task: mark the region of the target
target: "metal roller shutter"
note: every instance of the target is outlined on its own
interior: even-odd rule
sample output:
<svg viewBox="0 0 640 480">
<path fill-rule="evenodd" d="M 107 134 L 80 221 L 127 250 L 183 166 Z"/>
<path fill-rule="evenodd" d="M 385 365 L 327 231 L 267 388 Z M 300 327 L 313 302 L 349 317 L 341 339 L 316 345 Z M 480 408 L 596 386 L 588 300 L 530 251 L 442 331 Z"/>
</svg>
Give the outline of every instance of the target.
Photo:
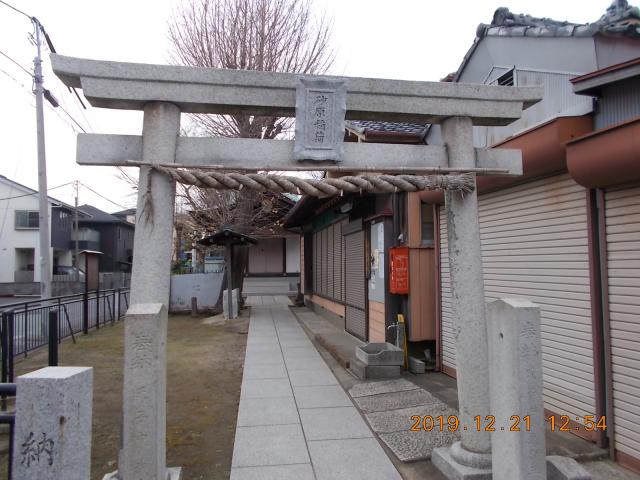
<svg viewBox="0 0 640 480">
<path fill-rule="evenodd" d="M 342 237 L 341 236 L 342 254 L 342 261 L 340 264 L 340 275 L 342 283 L 342 295 L 341 299 L 343 303 L 346 302 L 346 281 L 345 274 L 346 252 L 346 247 L 345 238 L 342 234 L 346 225 L 349 224 L 347 220 L 341 221 L 341 233 Z"/>
<path fill-rule="evenodd" d="M 345 236 L 345 265 L 346 271 L 345 284 L 346 298 L 345 321 L 345 329 L 350 333 L 363 340 L 366 340 L 367 329 L 366 314 L 366 302 L 365 261 L 364 256 L 365 238 L 364 231 L 361 230 Z"/>
<path fill-rule="evenodd" d="M 318 260 L 318 234 L 317 232 L 313 234 L 312 241 L 313 256 L 312 261 L 312 274 L 313 276 L 312 289 L 314 293 L 318 292 L 319 263 Z"/>
<path fill-rule="evenodd" d="M 334 260 L 332 264 L 333 266 L 333 271 L 334 293 L 333 298 L 338 301 L 342 301 L 342 271 L 343 269 L 342 264 L 343 260 L 342 253 L 342 223 L 336 223 L 333 230 Z"/>
<path fill-rule="evenodd" d="M 439 209 L 440 218 L 439 222 L 440 226 L 440 266 L 441 288 L 441 361 L 442 365 L 455 370 L 456 365 L 455 342 L 451 306 L 451 287 L 450 282 L 447 233 L 447 221 L 446 210 L 443 204 Z"/>
<path fill-rule="evenodd" d="M 640 185 L 630 188 L 607 191 L 605 195 L 606 238 L 608 273 L 608 293 L 613 383 L 614 445 L 617 450 L 640 460 L 640 213 Z"/>
<path fill-rule="evenodd" d="M 321 240 L 320 245 L 321 243 L 321 292 L 323 296 L 327 296 L 327 282 L 328 260 L 328 249 L 327 232 L 326 228 L 320 231 Z"/>
<path fill-rule="evenodd" d="M 334 243 L 334 225 L 327 227 L 328 254 L 327 281 L 327 296 L 330 298 L 334 298 L 334 285 L 335 285 L 333 273 L 335 264 L 334 251 L 335 250 Z"/>
<path fill-rule="evenodd" d="M 479 209 L 484 276 L 485 295 L 487 300 L 508 296 L 525 297 L 540 305 L 545 408 L 560 414 L 566 414 L 573 418 L 595 414 L 594 369 L 593 365 L 586 195 L 585 190 L 565 174 L 517 186 L 480 196 Z M 446 216 L 441 215 L 442 337 L 443 365 L 454 367 L 455 363 L 446 234 Z"/>
</svg>

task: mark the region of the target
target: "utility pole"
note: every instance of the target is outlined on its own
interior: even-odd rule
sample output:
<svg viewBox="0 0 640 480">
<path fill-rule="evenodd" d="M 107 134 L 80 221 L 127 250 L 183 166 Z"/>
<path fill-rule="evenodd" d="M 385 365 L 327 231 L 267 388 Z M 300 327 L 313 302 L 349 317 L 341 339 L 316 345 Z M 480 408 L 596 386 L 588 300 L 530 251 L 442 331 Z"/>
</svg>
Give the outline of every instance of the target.
<svg viewBox="0 0 640 480">
<path fill-rule="evenodd" d="M 74 181 L 75 198 L 74 221 L 74 227 L 75 249 L 75 254 L 73 266 L 76 268 L 76 275 L 78 276 L 77 280 L 79 280 L 79 268 L 80 270 L 79 261 L 79 231 L 78 208 L 79 186 L 79 180 Z"/>
<path fill-rule="evenodd" d="M 47 191 L 46 162 L 43 100 L 44 94 L 41 53 L 41 27 L 38 19 L 32 16 L 31 20 L 35 29 L 35 41 L 38 55 L 34 58 L 34 92 L 36 100 L 37 132 L 38 174 L 39 204 L 39 224 L 40 268 L 41 297 L 45 299 L 51 297 L 51 272 L 50 245 L 49 214 L 49 205 Z"/>
</svg>

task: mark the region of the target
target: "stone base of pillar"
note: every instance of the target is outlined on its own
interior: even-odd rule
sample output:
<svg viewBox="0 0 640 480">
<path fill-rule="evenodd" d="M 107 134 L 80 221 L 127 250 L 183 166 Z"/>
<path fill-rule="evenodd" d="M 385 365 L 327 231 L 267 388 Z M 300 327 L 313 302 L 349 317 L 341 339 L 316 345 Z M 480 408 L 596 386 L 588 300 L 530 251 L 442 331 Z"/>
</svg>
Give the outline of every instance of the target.
<svg viewBox="0 0 640 480">
<path fill-rule="evenodd" d="M 547 478 L 549 480 L 591 480 L 592 478 L 591 474 L 573 458 L 558 456 L 546 456 Z"/>
<path fill-rule="evenodd" d="M 167 469 L 167 480 L 181 480 L 182 467 L 172 467 Z M 102 480 L 128 480 L 126 479 L 121 479 L 118 475 L 118 470 L 113 472 L 105 475 Z"/>
<path fill-rule="evenodd" d="M 491 459 L 491 454 L 478 454 L 464 451 L 465 460 L 467 464 L 460 463 L 455 457 L 459 457 L 456 452 L 460 453 L 464 452 L 459 442 L 455 442 L 451 447 L 442 447 L 434 449 L 431 457 L 431 461 L 446 478 L 450 480 L 492 480 Z"/>
</svg>

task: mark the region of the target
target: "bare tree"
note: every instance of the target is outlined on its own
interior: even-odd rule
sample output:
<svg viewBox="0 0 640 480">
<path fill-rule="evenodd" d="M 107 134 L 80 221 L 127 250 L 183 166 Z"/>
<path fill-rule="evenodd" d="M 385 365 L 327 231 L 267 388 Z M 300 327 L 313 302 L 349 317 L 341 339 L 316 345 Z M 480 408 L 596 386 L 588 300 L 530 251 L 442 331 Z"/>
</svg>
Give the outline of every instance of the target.
<svg viewBox="0 0 640 480">
<path fill-rule="evenodd" d="M 169 27 L 169 36 L 174 48 L 171 59 L 178 64 L 201 67 L 299 73 L 325 73 L 335 59 L 329 44 L 330 26 L 325 16 L 315 17 L 309 0 L 190 0 L 174 18 Z M 197 115 L 196 122 L 205 134 L 217 136 L 273 139 L 290 127 L 290 119 L 274 117 L 257 117 L 244 115 L 218 116 Z"/>
<path fill-rule="evenodd" d="M 313 74 L 324 74 L 332 64 L 334 57 L 330 44 L 330 23 L 324 15 L 315 16 L 310 0 L 187 0 L 169 24 L 169 37 L 173 45 L 172 60 L 177 64 L 201 67 Z M 252 193 L 246 190 L 239 192 L 202 191 L 195 188 L 183 188 L 181 196 L 191 211 L 190 228 L 195 224 L 201 230 L 213 231 L 225 225 L 241 233 L 265 235 L 266 230 L 273 230 L 273 224 L 265 220 L 269 202 L 277 201 L 272 195 Z M 199 135 L 273 139 L 291 130 L 292 120 L 287 118 L 239 115 L 194 115 L 190 117 Z M 242 288 L 242 277 L 248 262 L 248 248 L 238 248 L 234 260 L 234 272 L 238 272 L 238 278 L 233 279 L 233 287 Z M 218 302 L 220 306 L 222 295 L 221 290 Z"/>
</svg>

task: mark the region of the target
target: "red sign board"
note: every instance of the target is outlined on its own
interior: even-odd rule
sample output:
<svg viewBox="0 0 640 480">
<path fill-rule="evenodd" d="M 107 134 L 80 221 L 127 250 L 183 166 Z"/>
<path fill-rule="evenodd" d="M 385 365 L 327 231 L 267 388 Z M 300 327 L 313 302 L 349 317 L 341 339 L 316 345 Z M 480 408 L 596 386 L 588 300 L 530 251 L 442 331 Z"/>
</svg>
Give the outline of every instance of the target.
<svg viewBox="0 0 640 480">
<path fill-rule="evenodd" d="M 390 259 L 390 292 L 396 294 L 409 294 L 409 247 L 402 247 L 393 247 L 389 249 Z"/>
</svg>

